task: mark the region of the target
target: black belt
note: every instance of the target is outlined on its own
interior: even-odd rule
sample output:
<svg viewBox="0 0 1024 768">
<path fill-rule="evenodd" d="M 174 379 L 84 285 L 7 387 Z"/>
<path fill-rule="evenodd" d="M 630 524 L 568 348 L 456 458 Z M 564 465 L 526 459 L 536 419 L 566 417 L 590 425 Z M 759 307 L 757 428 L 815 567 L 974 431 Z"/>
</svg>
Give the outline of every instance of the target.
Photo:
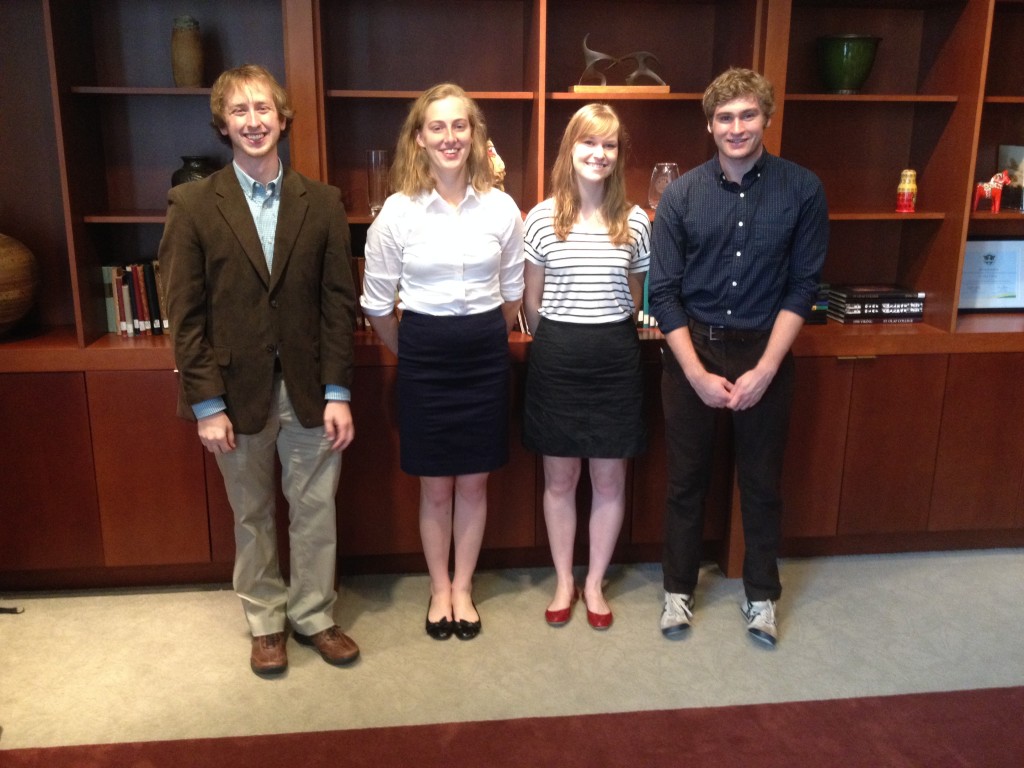
<svg viewBox="0 0 1024 768">
<path fill-rule="evenodd" d="M 691 333 L 695 333 L 711 341 L 742 342 L 750 343 L 761 341 L 770 334 L 766 331 L 734 329 L 719 325 L 709 325 L 691 319 L 688 324 Z"/>
</svg>

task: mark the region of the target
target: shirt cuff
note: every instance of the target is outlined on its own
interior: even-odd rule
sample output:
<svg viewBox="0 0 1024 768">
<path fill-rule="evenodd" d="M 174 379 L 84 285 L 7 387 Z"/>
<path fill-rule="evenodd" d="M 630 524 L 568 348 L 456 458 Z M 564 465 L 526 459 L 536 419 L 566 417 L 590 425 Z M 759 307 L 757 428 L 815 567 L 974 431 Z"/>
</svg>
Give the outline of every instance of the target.
<svg viewBox="0 0 1024 768">
<path fill-rule="evenodd" d="M 226 410 L 226 405 L 222 397 L 214 397 L 196 404 L 192 405 L 193 412 L 197 419 L 202 419 Z"/>
<path fill-rule="evenodd" d="M 336 401 L 351 402 L 351 393 L 348 388 L 338 385 L 328 384 L 330 385 L 326 385 L 325 395 L 325 399 L 329 401 Z"/>
</svg>

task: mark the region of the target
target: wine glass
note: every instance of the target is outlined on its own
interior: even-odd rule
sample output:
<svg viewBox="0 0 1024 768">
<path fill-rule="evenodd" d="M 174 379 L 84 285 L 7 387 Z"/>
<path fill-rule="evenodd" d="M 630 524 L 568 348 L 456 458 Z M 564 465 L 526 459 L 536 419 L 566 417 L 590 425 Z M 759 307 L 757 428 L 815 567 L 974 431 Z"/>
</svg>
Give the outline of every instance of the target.
<svg viewBox="0 0 1024 768">
<path fill-rule="evenodd" d="M 651 208 L 656 209 L 658 204 L 665 189 L 671 182 L 679 177 L 679 169 L 677 164 L 672 162 L 660 162 L 655 164 L 651 176 L 648 194 L 648 201 Z"/>
</svg>

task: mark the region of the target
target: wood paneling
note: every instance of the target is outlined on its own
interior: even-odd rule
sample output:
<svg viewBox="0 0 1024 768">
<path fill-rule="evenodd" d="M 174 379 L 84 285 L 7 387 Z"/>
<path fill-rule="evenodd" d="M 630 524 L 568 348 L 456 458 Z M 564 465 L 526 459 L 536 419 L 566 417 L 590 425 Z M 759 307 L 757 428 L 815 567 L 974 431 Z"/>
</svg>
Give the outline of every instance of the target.
<svg viewBox="0 0 1024 768">
<path fill-rule="evenodd" d="M 782 484 L 783 504 L 783 537 L 832 536 L 837 532 L 839 507 L 854 366 L 855 362 L 826 358 L 797 358 L 795 390 Z"/>
<path fill-rule="evenodd" d="M 857 361 L 853 381 L 838 529 L 840 535 L 924 531 L 927 526 L 945 378 L 948 357 L 944 355 L 926 356 L 897 356 Z"/>
<path fill-rule="evenodd" d="M 176 417 L 177 380 L 173 371 L 130 371 L 126 372 L 89 372 L 86 376 L 104 547 L 104 563 L 109 566 L 154 565 L 210 562 L 210 549 L 203 450 L 193 424 Z"/>
<path fill-rule="evenodd" d="M 1008 528 L 1020 525 L 1018 495 L 1024 470 L 1024 354 L 952 355 L 948 372 L 928 530 L 973 530 Z"/>
<path fill-rule="evenodd" d="M 0 570 L 56 569 L 103 565 L 103 547 L 90 441 L 89 416 L 83 373 L 0 374 L 0 422 L 3 426 L 3 438 L 0 442 L 0 463 L 4 475 L 0 497 Z"/>
</svg>

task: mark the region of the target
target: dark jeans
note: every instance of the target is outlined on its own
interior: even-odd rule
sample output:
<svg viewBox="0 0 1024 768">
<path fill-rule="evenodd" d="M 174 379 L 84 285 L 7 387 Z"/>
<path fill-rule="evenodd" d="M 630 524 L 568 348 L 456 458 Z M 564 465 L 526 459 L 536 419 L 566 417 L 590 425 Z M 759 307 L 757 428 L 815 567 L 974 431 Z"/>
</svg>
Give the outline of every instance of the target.
<svg viewBox="0 0 1024 768">
<path fill-rule="evenodd" d="M 794 363 L 789 353 L 760 401 L 753 408 L 732 413 L 736 467 L 745 540 L 743 579 L 748 600 L 777 600 L 781 593 L 777 559 L 781 532 L 781 507 L 780 483 L 793 389 Z M 667 344 L 662 349 L 663 370 L 662 397 L 667 439 L 668 481 L 663 569 L 664 587 L 669 592 L 694 594 L 698 579 L 704 523 L 704 506 L 712 469 L 717 409 L 706 406 L 687 380 Z M 756 365 L 767 343 L 767 337 L 751 341 L 711 341 L 696 333 L 691 334 L 696 351 L 708 371 L 733 380 Z"/>
</svg>

